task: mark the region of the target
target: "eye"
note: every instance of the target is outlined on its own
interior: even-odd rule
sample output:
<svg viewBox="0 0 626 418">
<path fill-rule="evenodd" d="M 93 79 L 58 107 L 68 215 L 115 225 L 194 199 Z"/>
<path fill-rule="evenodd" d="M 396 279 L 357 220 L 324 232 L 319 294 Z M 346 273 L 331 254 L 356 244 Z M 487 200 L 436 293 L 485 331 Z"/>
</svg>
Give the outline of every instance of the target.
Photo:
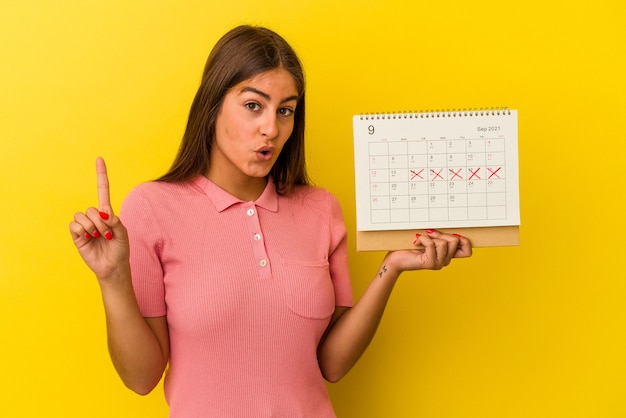
<svg viewBox="0 0 626 418">
<path fill-rule="evenodd" d="M 261 106 L 256 102 L 249 102 L 244 105 L 248 110 L 252 111 L 256 111 L 260 110 Z"/>
<path fill-rule="evenodd" d="M 278 110 L 278 114 L 282 116 L 289 117 L 293 115 L 295 111 L 294 109 L 287 107 L 283 107 Z"/>
</svg>

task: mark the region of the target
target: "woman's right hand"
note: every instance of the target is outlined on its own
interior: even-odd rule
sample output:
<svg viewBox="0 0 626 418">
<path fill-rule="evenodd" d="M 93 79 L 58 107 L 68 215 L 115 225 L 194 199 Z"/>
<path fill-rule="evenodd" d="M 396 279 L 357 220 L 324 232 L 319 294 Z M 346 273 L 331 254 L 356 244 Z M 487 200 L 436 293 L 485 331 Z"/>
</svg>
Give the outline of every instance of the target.
<svg viewBox="0 0 626 418">
<path fill-rule="evenodd" d="M 114 213 L 111 206 L 108 178 L 105 162 L 102 158 L 98 158 L 96 162 L 99 208 L 91 207 L 84 212 L 77 212 L 74 216 L 74 221 L 70 223 L 69 227 L 73 241 L 84 261 L 100 281 L 105 281 L 114 277 L 119 270 L 128 268 L 129 254 L 129 246 L 127 232 L 120 220 Z"/>
</svg>

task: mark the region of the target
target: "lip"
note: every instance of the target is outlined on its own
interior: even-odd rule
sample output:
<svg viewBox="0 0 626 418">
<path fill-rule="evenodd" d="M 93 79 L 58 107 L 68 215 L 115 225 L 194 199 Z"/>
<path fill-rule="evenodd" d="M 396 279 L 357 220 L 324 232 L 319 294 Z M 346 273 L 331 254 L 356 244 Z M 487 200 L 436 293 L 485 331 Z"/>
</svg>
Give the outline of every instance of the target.
<svg viewBox="0 0 626 418">
<path fill-rule="evenodd" d="M 255 150 L 257 157 L 260 161 L 269 161 L 272 159 L 274 152 L 275 152 L 274 147 L 268 146 L 263 146 Z"/>
</svg>

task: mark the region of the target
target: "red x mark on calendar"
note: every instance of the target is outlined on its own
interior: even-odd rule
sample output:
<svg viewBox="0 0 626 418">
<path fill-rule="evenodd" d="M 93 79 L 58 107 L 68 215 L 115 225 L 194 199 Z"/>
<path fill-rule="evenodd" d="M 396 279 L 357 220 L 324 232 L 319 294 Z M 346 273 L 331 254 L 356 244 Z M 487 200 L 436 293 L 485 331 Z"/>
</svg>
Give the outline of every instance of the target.
<svg viewBox="0 0 626 418">
<path fill-rule="evenodd" d="M 441 175 L 442 170 L 443 172 L 443 168 L 437 172 L 433 169 L 430 169 L 430 171 L 433 175 L 432 181 L 437 180 L 435 179 L 439 178 L 443 180 L 443 178 Z"/>
<path fill-rule="evenodd" d="M 480 171 L 480 167 L 474 171 L 474 170 L 470 168 L 469 170 L 471 174 L 469 178 L 469 180 L 475 179 L 480 180 L 479 171 Z"/>
<path fill-rule="evenodd" d="M 463 179 L 459 173 L 461 172 L 462 168 L 459 168 L 456 172 L 452 169 L 449 169 L 449 171 L 451 175 L 450 180 L 454 180 L 457 176 L 461 181 Z"/>
<path fill-rule="evenodd" d="M 414 170 L 410 170 L 411 177 L 409 178 L 412 180 L 416 178 L 417 177 L 419 177 L 419 179 L 423 179 L 423 176 L 422 178 L 421 173 L 425 170 L 423 169 L 422 169 L 417 172 Z"/>
<path fill-rule="evenodd" d="M 488 168 L 488 170 L 491 174 L 489 175 L 489 179 L 490 179 L 495 176 L 496 178 L 500 178 L 498 174 L 502 167 L 498 167 L 497 169 L 493 170 L 490 168 Z"/>
</svg>

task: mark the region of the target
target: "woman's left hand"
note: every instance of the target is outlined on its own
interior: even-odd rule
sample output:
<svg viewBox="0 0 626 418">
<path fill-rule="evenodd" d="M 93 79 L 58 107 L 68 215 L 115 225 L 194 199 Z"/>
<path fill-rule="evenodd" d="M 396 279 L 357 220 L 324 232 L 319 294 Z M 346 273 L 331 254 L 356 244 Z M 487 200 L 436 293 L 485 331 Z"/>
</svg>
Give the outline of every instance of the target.
<svg viewBox="0 0 626 418">
<path fill-rule="evenodd" d="M 437 270 L 441 269 L 449 264 L 453 258 L 464 258 L 472 256 L 472 247 L 469 239 L 457 234 L 445 234 L 435 230 L 426 230 L 427 234 L 416 234 L 415 245 L 424 248 L 413 250 L 404 250 L 389 252 L 385 258 L 386 269 L 394 269 L 398 275 L 403 271 L 429 269 L 432 270 Z"/>
</svg>

